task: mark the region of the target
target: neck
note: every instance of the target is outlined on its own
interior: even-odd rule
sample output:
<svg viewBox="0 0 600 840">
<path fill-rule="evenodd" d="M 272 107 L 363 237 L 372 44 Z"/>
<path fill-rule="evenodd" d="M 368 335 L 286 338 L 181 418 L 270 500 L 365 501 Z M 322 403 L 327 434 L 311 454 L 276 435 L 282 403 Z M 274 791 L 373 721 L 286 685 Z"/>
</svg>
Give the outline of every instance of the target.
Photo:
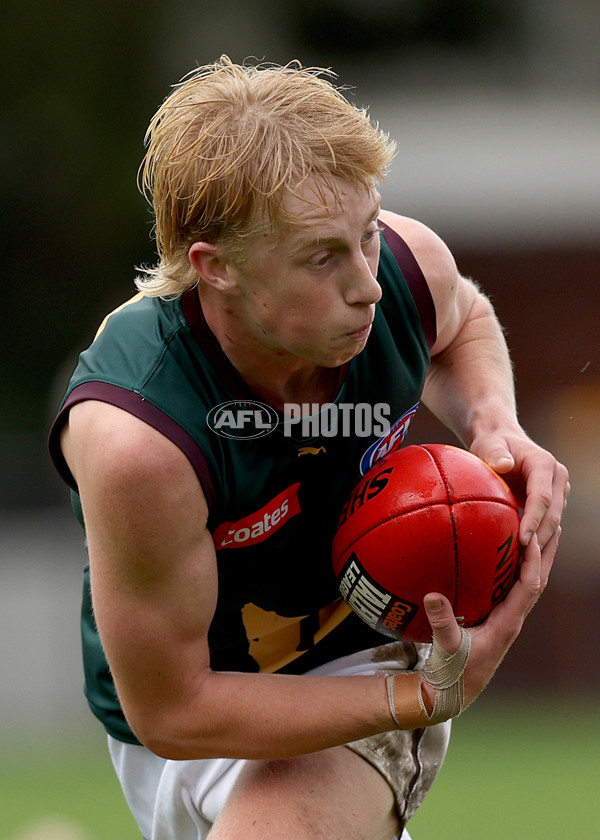
<svg viewBox="0 0 600 840">
<path fill-rule="evenodd" d="M 255 378 L 251 374 L 243 376 L 254 393 L 263 400 L 282 412 L 285 405 L 320 404 L 330 402 L 334 399 L 338 377 L 338 370 L 313 366 L 313 371 L 303 370 L 292 372 L 279 371 L 280 375 L 278 382 L 276 377 L 271 377 L 267 384 L 261 375 Z"/>
<path fill-rule="evenodd" d="M 330 402 L 334 398 L 339 375 L 338 368 L 326 368 L 281 351 L 274 350 L 256 341 L 253 336 L 249 335 L 234 308 L 213 300 L 211 295 L 200 293 L 200 297 L 204 314 L 207 324 L 219 343 L 223 352 L 254 394 L 277 409 L 282 410 L 285 404 L 320 403 Z"/>
</svg>

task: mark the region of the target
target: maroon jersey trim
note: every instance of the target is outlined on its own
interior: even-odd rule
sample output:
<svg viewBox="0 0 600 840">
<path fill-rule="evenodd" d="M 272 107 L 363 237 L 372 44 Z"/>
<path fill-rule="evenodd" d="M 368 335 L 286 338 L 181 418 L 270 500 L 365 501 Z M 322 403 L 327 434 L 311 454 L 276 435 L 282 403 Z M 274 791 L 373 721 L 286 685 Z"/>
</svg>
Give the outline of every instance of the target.
<svg viewBox="0 0 600 840">
<path fill-rule="evenodd" d="M 57 470 L 61 476 L 71 488 L 77 491 L 76 483 L 61 452 L 59 441 L 59 434 L 70 410 L 75 404 L 87 400 L 96 400 L 116 406 L 139 418 L 173 442 L 188 458 L 198 477 L 206 497 L 209 509 L 215 500 L 215 493 L 208 466 L 204 454 L 192 436 L 170 417 L 139 394 L 122 387 L 108 383 L 98 382 L 86 382 L 76 387 L 67 398 L 51 429 L 50 436 L 50 451 Z"/>
<path fill-rule="evenodd" d="M 437 328 L 435 307 L 429 287 L 422 271 L 414 255 L 405 241 L 400 235 L 383 222 L 379 220 L 386 243 L 392 252 L 405 279 L 419 313 L 424 332 L 429 349 L 431 349 L 437 337 Z"/>
</svg>

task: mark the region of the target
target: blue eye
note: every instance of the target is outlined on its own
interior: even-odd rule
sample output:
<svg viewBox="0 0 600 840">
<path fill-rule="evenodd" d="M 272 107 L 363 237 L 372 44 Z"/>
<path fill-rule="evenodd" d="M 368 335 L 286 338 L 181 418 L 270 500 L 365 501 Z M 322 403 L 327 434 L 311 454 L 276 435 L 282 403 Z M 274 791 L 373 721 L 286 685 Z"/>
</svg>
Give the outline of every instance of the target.
<svg viewBox="0 0 600 840">
<path fill-rule="evenodd" d="M 308 262 L 309 265 L 315 267 L 324 267 L 328 263 L 331 258 L 331 254 L 327 254 L 321 256 L 312 258 Z"/>
<path fill-rule="evenodd" d="M 375 224 L 373 228 L 368 229 L 363 236 L 362 241 L 364 243 L 368 243 L 372 241 L 377 235 L 381 231 L 379 225 Z"/>
</svg>

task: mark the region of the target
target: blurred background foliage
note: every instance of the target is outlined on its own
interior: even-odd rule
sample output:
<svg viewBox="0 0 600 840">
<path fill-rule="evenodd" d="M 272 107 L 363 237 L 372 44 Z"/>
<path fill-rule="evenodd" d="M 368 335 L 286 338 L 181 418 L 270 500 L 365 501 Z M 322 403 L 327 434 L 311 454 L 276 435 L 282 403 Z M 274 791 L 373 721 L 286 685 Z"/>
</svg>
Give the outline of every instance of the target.
<svg viewBox="0 0 600 840">
<path fill-rule="evenodd" d="M 27 670 L 10 649 L 2 706 L 7 721 L 31 714 L 56 722 L 84 706 L 79 695 L 78 653 L 71 648 L 73 675 L 61 672 L 67 637 L 76 645 L 77 594 L 69 591 L 70 625 L 63 624 L 68 578 L 76 589 L 82 556 L 78 531 L 66 525 L 67 494 L 48 461 L 45 442 L 48 428 L 78 351 L 87 345 L 104 314 L 131 294 L 136 265 L 154 263 L 151 214 L 135 183 L 147 124 L 170 87 L 195 67 L 227 53 L 236 61 L 255 59 L 284 63 L 296 57 L 307 65 L 332 66 L 354 102 L 370 105 L 373 117 L 399 141 L 399 152 L 383 196 L 389 209 L 419 217 L 446 238 L 462 271 L 475 277 L 492 296 L 513 351 L 523 422 L 540 443 L 552 449 L 571 469 L 574 487 L 554 581 L 497 682 L 499 688 L 534 687 L 565 691 L 598 691 L 600 675 L 589 667 L 597 624 L 593 608 L 600 588 L 596 550 L 600 536 L 600 356 L 597 325 L 600 312 L 600 6 L 596 0 L 388 0 L 203 0 L 44 0 L 4 0 L 0 38 L 3 67 L 0 119 L 0 183 L 2 327 L 0 338 L 0 555 L 3 565 L 0 637 L 28 624 L 31 635 Z M 446 433 L 422 412 L 410 439 L 442 439 Z M 57 671 L 74 698 L 51 685 Z"/>
<path fill-rule="evenodd" d="M 77 618 L 83 550 L 79 530 L 69 514 L 66 490 L 52 470 L 46 451 L 46 434 L 70 371 L 104 314 L 132 294 L 135 265 L 153 264 L 152 218 L 135 184 L 147 123 L 172 86 L 193 68 L 228 53 L 234 61 L 261 60 L 333 67 L 354 102 L 371 106 L 372 115 L 399 143 L 398 155 L 383 193 L 388 208 L 422 219 L 446 238 L 463 272 L 476 278 L 491 296 L 504 325 L 514 359 L 523 424 L 570 467 L 574 485 L 552 583 L 481 704 L 483 725 L 473 730 L 478 756 L 498 755 L 496 741 L 483 742 L 486 730 L 504 743 L 504 715 L 509 709 L 558 752 L 550 763 L 558 802 L 592 802 L 579 778 L 593 778 L 570 731 L 587 693 L 594 709 L 600 684 L 597 659 L 600 517 L 600 353 L 598 337 L 600 306 L 600 5 L 596 0 L 283 0 L 3 0 L 0 29 L 2 72 L 0 131 L 1 306 L 0 355 L 0 582 L 0 740 L 15 744 L 1 764 L 6 782 L 0 816 L 0 837 L 60 801 L 76 820 L 87 807 L 76 786 L 77 762 L 65 760 L 62 776 L 57 761 L 57 739 L 74 749 L 102 738 L 82 699 Z M 518 725 L 509 739 L 504 802 L 515 801 L 513 782 L 528 791 L 524 811 L 545 826 L 547 782 L 511 774 L 522 740 Z M 492 786 L 478 796 L 484 808 L 475 836 L 505 836 L 502 818 L 486 827 L 488 805 L 498 790 L 487 764 L 478 777 Z M 411 430 L 411 441 L 451 438 L 423 410 Z M 567 806 L 559 836 L 590 836 Z M 96 817 L 90 808 L 88 824 L 94 837 L 124 835 Z M 464 813 L 449 827 L 445 805 L 439 820 L 446 836 L 464 836 Z M 28 766 L 40 767 L 38 808 L 19 804 L 35 801 Z M 572 777 L 578 800 L 562 786 L 567 767 L 581 769 Z M 94 746 L 85 765 L 93 775 L 101 746 Z M 120 796 L 105 764 L 108 799 Z M 541 726 L 531 712 L 558 707 Z M 598 738 L 589 714 L 581 737 Z M 529 826 L 528 837 L 549 836 L 547 828 Z M 454 801 L 458 773 L 450 775 L 449 798 Z M 471 802 L 478 799 L 476 778 L 467 791 Z M 526 744 L 530 760 L 542 748 Z"/>
<path fill-rule="evenodd" d="M 368 4 L 354 0 L 222 2 L 131 0 L 127 3 L 92 0 L 7 0 L 3 7 L 0 45 L 4 63 L 3 106 L 0 118 L 1 212 L 3 234 L 2 297 L 5 316 L 1 339 L 0 439 L 4 466 L 0 502 L 7 506 L 55 500 L 53 479 L 46 480 L 38 463 L 41 435 L 45 432 L 56 397 L 51 388 L 62 365 L 70 365 L 73 352 L 88 341 L 97 319 L 130 291 L 134 266 L 154 261 L 150 215 L 135 186 L 135 175 L 143 153 L 142 139 L 149 119 L 172 85 L 197 64 L 209 62 L 225 51 L 237 62 L 251 56 L 281 63 L 298 56 L 305 64 L 332 65 L 344 84 L 355 86 L 362 101 L 373 93 L 378 101 L 400 103 L 406 97 L 453 97 L 464 89 L 463 103 L 476 91 L 488 88 L 518 97 L 528 90 L 562 92 L 564 98 L 587 91 L 598 96 L 599 52 L 583 49 L 600 22 L 595 3 L 578 0 L 561 11 L 555 4 L 529 0 L 372 0 Z M 385 106 L 374 116 L 384 122 Z"/>
</svg>

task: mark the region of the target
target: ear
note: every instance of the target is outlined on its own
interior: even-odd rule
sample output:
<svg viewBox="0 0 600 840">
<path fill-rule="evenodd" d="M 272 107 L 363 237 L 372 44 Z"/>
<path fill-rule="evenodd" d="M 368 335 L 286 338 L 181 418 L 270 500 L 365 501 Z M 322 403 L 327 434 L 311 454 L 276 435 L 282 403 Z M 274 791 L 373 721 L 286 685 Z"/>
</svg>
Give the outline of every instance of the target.
<svg viewBox="0 0 600 840">
<path fill-rule="evenodd" d="M 206 284 L 221 292 L 234 295 L 239 293 L 237 282 L 231 275 L 229 270 L 230 262 L 226 260 L 216 245 L 202 241 L 192 243 L 188 253 L 188 257 L 192 266 Z"/>
</svg>

